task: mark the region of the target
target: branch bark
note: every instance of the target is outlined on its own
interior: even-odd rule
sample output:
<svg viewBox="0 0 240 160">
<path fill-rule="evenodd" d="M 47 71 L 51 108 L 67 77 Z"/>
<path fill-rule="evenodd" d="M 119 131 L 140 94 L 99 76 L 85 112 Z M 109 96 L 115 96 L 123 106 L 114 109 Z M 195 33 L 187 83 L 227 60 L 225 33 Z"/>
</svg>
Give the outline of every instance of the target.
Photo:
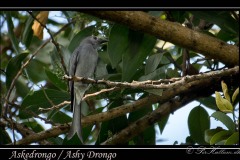
<svg viewBox="0 0 240 160">
<path fill-rule="evenodd" d="M 177 98 L 176 98 L 165 103 L 158 107 L 157 109 L 141 118 L 135 122 L 131 124 L 120 132 L 114 135 L 110 138 L 106 140 L 107 141 L 101 143 L 101 145 L 112 145 L 123 144 L 127 142 L 136 136 L 155 123 L 171 113 L 176 110 L 179 109 L 196 98 L 197 96 L 197 94 L 191 94 L 190 96 L 186 96 L 180 100 Z"/>
<path fill-rule="evenodd" d="M 18 123 L 15 121 L 8 118 L 7 117 L 5 121 L 3 118 L 0 122 L 0 125 L 3 126 L 9 126 L 10 128 L 12 127 L 16 129 L 23 137 L 29 137 L 29 135 L 36 135 L 36 133 L 28 128 L 28 127 L 23 125 L 23 124 Z M 42 139 L 42 141 L 39 141 L 39 144 L 44 145 L 51 145 L 52 143 L 46 140 Z M 13 124 L 14 125 L 9 125 L 9 124 Z"/>
<path fill-rule="evenodd" d="M 165 41 L 168 41 L 172 43 L 194 51 L 199 52 L 209 58 L 218 60 L 230 66 L 239 65 L 239 48 L 236 46 L 228 44 L 218 39 L 196 31 L 184 27 L 177 23 L 159 19 L 159 18 L 151 16 L 145 12 L 137 11 L 81 11 L 83 12 L 103 19 L 108 20 L 122 24 L 126 25 L 131 29 L 147 33 Z"/>
<path fill-rule="evenodd" d="M 109 87 L 132 88 L 130 89 L 170 89 L 175 88 L 181 85 L 186 84 L 193 81 L 207 79 L 217 78 L 223 76 L 227 74 L 235 74 L 239 72 L 239 66 L 236 66 L 236 67 L 229 69 L 225 71 L 221 70 L 222 71 L 214 71 L 202 74 L 187 76 L 179 78 L 166 79 L 162 79 L 153 81 L 154 80 L 140 81 L 133 81 L 132 83 L 124 82 L 116 82 L 105 80 L 96 80 L 89 78 L 79 77 L 75 77 L 77 76 L 70 77 L 66 75 L 65 74 L 64 79 L 80 82 L 92 84 L 103 84 Z"/>
<path fill-rule="evenodd" d="M 157 103 L 164 103 L 168 101 L 178 95 L 190 94 L 190 92 L 194 93 L 194 92 L 199 94 L 199 91 L 202 90 L 210 89 L 210 88 L 214 89 L 214 84 L 219 81 L 222 77 L 228 76 L 235 75 L 239 74 L 239 66 L 226 70 L 209 72 L 201 75 L 205 78 L 198 78 L 194 75 L 195 79 L 189 82 L 186 77 L 179 85 L 172 88 L 170 88 L 163 92 L 163 96 L 150 95 L 150 96 L 143 98 L 131 103 L 125 104 L 107 111 L 108 112 L 104 112 L 84 117 L 82 119 L 82 125 L 84 126 L 91 125 L 96 123 L 105 121 L 124 115 L 127 113 L 132 112 L 141 108 L 147 106 Z M 64 125 L 56 126 L 48 130 L 40 132 L 36 134 L 27 137 L 16 142 L 17 145 L 24 144 L 28 144 L 33 142 L 40 141 L 47 138 L 54 137 L 67 132 L 69 129 L 70 123 Z M 162 113 L 170 113 L 165 111 Z M 175 108 L 174 110 L 179 109 Z"/>
</svg>

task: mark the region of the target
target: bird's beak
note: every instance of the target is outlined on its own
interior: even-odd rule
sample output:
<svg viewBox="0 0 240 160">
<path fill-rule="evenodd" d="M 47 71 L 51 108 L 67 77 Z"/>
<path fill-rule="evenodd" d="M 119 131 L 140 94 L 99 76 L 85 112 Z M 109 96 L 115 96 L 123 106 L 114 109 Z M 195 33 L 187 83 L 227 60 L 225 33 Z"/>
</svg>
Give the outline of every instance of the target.
<svg viewBox="0 0 240 160">
<path fill-rule="evenodd" d="M 102 38 L 100 40 L 100 44 L 102 44 L 108 42 L 108 39 Z"/>
</svg>

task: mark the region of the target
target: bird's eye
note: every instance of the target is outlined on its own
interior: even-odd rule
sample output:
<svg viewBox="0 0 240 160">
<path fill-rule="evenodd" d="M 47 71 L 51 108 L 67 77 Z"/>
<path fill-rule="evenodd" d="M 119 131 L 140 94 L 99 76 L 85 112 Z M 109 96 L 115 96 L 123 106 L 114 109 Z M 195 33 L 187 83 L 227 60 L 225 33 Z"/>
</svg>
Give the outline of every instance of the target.
<svg viewBox="0 0 240 160">
<path fill-rule="evenodd" d="M 92 39 L 97 40 L 97 37 L 95 36 L 92 37 L 94 38 Z"/>
</svg>

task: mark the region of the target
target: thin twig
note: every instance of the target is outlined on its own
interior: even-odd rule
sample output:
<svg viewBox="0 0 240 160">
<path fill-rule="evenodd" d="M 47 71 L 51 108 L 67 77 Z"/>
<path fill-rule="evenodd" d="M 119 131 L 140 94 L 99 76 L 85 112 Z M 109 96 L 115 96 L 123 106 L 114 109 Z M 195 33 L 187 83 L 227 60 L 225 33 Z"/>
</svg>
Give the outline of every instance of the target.
<svg viewBox="0 0 240 160">
<path fill-rule="evenodd" d="M 172 58 L 171 54 L 167 54 L 165 55 L 168 60 L 175 66 L 173 67 L 180 69 L 178 70 L 182 70 L 182 67 L 181 69 L 180 64 L 179 66 L 173 58 Z M 165 54 L 161 52 L 163 52 L 163 48 L 165 44 L 167 43 L 165 41 L 162 47 L 162 48 L 160 48 L 156 46 L 155 45 L 155 50 L 156 48 L 158 52 L 163 54 Z"/>
<path fill-rule="evenodd" d="M 174 60 L 171 54 L 166 54 L 166 58 L 174 65 L 174 67 L 180 70 L 182 70 L 181 66 Z"/>
<path fill-rule="evenodd" d="M 55 106 L 55 105 L 51 99 L 50 99 L 46 93 L 45 89 L 43 87 L 43 92 L 48 101 L 51 105 L 51 106 Z"/>
<path fill-rule="evenodd" d="M 106 92 L 115 91 L 120 89 L 122 88 L 116 87 L 112 87 L 114 88 L 104 89 L 103 89 L 97 92 L 90 94 L 86 94 L 83 98 L 82 100 L 85 100 L 89 98 L 90 97 L 96 96 L 102 93 Z"/>
<path fill-rule="evenodd" d="M 85 100 L 90 98 L 91 97 L 96 96 L 102 93 L 113 91 L 119 90 L 121 88 L 117 87 L 112 87 L 114 88 L 104 89 L 103 89 L 98 92 L 97 92 L 90 94 L 86 94 L 83 98 L 82 100 Z M 65 105 L 70 104 L 70 101 L 65 101 L 57 105 L 52 105 L 52 107 L 48 108 L 39 108 L 39 111 L 41 112 L 45 111 L 44 112 L 52 110 L 55 110 L 60 108 L 64 106 Z"/>
<path fill-rule="evenodd" d="M 70 104 L 70 101 L 65 101 L 57 105 L 52 106 L 54 107 L 46 108 L 39 108 L 40 113 L 41 112 L 44 111 L 48 111 L 58 109 L 65 105 Z"/>
<path fill-rule="evenodd" d="M 31 115 L 36 118 L 38 118 L 43 121 L 47 124 L 50 124 L 55 126 L 56 124 L 53 122 L 49 120 L 47 120 L 47 119 L 42 117 L 38 115 L 32 111 L 28 110 L 24 110 L 22 111 L 30 115 Z"/>
</svg>

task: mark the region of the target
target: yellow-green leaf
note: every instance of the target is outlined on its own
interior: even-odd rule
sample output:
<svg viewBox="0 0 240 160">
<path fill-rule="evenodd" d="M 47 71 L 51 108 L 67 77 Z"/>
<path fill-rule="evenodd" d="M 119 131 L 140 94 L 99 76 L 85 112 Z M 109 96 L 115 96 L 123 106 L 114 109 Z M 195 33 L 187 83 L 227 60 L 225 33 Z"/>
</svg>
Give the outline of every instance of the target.
<svg viewBox="0 0 240 160">
<path fill-rule="evenodd" d="M 232 134 L 226 141 L 224 145 L 232 145 L 240 143 L 239 142 L 239 132 L 236 132 Z"/>
<path fill-rule="evenodd" d="M 230 103 L 231 101 L 230 97 L 228 93 L 228 88 L 225 82 L 223 81 L 221 81 L 222 91 L 223 89 L 224 96 Z"/>
<path fill-rule="evenodd" d="M 221 131 L 222 131 L 224 130 L 220 127 L 215 128 L 217 129 L 208 129 L 204 131 L 204 140 L 208 143 L 210 143 L 211 138 L 217 133 Z"/>
<path fill-rule="evenodd" d="M 239 86 L 234 92 L 232 98 L 232 102 L 233 104 L 236 98 L 239 93 Z"/>
<path fill-rule="evenodd" d="M 228 138 L 229 138 L 230 134 L 231 136 L 231 131 L 224 130 L 222 131 L 221 131 L 217 133 L 212 137 L 210 141 L 210 145 L 216 144 L 216 143 L 220 141 L 225 140 Z"/>
<path fill-rule="evenodd" d="M 217 106 L 219 109 L 221 111 L 225 113 L 232 113 L 233 109 L 233 107 L 231 103 L 227 100 L 221 97 L 220 93 L 216 91 L 215 93 L 216 97 L 216 102 Z"/>
</svg>

